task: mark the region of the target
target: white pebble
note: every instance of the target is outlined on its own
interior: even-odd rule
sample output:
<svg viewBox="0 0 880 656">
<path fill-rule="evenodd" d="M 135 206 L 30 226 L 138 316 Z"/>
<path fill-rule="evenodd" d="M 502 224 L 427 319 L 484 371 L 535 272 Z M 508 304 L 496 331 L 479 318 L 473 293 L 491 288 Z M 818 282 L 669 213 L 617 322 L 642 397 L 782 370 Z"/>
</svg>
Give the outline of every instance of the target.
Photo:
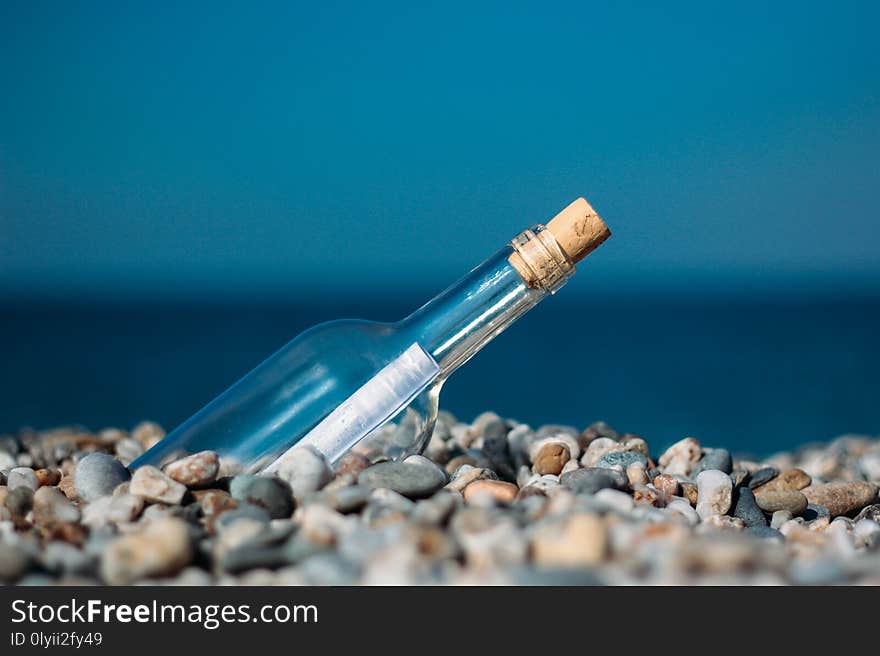
<svg viewBox="0 0 880 656">
<path fill-rule="evenodd" d="M 698 493 L 696 511 L 700 518 L 705 521 L 709 517 L 716 515 L 724 515 L 730 508 L 732 500 L 732 481 L 728 475 L 718 470 L 705 470 L 698 475 L 697 482 Z"/>
</svg>

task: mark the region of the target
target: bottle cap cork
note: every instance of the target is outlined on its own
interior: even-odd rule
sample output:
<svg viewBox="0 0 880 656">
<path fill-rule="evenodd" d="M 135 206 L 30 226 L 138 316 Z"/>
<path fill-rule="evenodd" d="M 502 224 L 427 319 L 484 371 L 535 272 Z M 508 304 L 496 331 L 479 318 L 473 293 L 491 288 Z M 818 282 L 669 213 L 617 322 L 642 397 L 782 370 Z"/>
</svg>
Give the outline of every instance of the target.
<svg viewBox="0 0 880 656">
<path fill-rule="evenodd" d="M 553 235 L 567 256 L 575 263 L 583 259 L 609 237 L 611 233 L 607 226 L 587 201 L 583 198 L 578 198 L 552 219 L 546 227 Z"/>
<path fill-rule="evenodd" d="M 538 225 L 519 234 L 510 242 L 513 250 L 508 260 L 528 285 L 552 293 L 558 290 L 574 272 L 576 263 L 584 258 L 610 236 L 610 231 L 602 220 L 585 199 L 578 198 L 552 219 L 546 226 Z"/>
</svg>

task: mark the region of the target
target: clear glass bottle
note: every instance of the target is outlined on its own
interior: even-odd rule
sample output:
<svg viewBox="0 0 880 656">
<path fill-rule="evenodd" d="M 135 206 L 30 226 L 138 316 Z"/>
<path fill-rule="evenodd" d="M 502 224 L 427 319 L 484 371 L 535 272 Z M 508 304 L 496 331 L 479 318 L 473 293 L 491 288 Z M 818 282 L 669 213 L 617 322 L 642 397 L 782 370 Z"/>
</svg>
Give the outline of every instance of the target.
<svg viewBox="0 0 880 656">
<path fill-rule="evenodd" d="M 452 286 L 400 322 L 388 324 L 346 319 L 322 324 L 303 332 L 131 464 L 133 469 L 146 464 L 161 466 L 172 459 L 203 450 L 217 450 L 232 471 L 270 472 L 279 466 L 288 450 L 304 445 L 315 447 L 332 465 L 362 440 L 382 439 L 384 452 L 397 458 L 421 451 L 429 439 L 437 416 L 440 390 L 447 377 L 520 316 L 561 287 L 574 272 L 574 264 L 611 234 L 586 201 L 579 198 L 549 223 L 526 230 Z"/>
</svg>

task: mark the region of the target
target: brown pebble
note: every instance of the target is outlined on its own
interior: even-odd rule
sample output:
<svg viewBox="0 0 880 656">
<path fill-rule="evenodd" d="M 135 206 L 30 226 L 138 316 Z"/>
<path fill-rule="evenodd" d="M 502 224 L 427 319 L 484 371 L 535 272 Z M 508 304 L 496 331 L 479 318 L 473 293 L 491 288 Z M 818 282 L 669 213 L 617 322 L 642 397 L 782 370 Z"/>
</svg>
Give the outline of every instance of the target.
<svg viewBox="0 0 880 656">
<path fill-rule="evenodd" d="M 520 501 L 526 499 L 530 497 L 537 496 L 546 497 L 546 493 L 541 488 L 536 485 L 527 485 L 519 490 L 516 497 L 516 501 Z"/>
<path fill-rule="evenodd" d="M 558 476 L 565 464 L 570 458 L 570 452 L 568 447 L 564 444 L 557 442 L 550 442 L 541 447 L 535 459 L 533 468 L 534 472 L 540 475 L 550 474 Z"/>
<path fill-rule="evenodd" d="M 466 464 L 472 466 L 477 466 L 477 462 L 475 458 L 465 454 L 450 459 L 448 463 L 444 467 L 448 475 L 452 475 L 462 465 Z"/>
<path fill-rule="evenodd" d="M 334 472 L 337 477 L 349 474 L 357 477 L 363 471 L 371 466 L 371 460 L 364 455 L 351 451 L 342 457 L 336 467 Z"/>
<path fill-rule="evenodd" d="M 78 499 L 78 494 L 76 490 L 75 481 L 73 474 L 63 475 L 58 484 L 58 488 L 63 492 L 68 499 L 73 501 Z"/>
<path fill-rule="evenodd" d="M 664 474 L 658 474 L 653 481 L 653 485 L 667 495 L 672 496 L 679 496 L 680 490 L 680 486 L 678 480 L 671 476 Z"/>
<path fill-rule="evenodd" d="M 213 451 L 201 451 L 170 463 L 164 469 L 165 474 L 175 481 L 191 488 L 204 487 L 211 484 L 216 480 L 220 466 L 218 454 Z"/>
<path fill-rule="evenodd" d="M 778 491 L 798 491 L 803 489 L 811 484 L 811 477 L 802 470 L 795 468 L 783 472 L 766 483 L 754 489 L 755 496 L 765 492 Z"/>
<path fill-rule="evenodd" d="M 464 489 L 463 494 L 465 501 L 470 502 L 481 496 L 489 496 L 502 503 L 509 504 L 514 500 L 518 492 L 517 486 L 508 482 L 486 479 L 481 479 L 471 483 Z"/>
<path fill-rule="evenodd" d="M 163 428 L 154 422 L 142 422 L 135 427 L 131 433 L 131 437 L 139 443 L 146 451 L 164 438 L 165 432 Z"/>
<path fill-rule="evenodd" d="M 76 546 L 82 546 L 86 541 L 88 534 L 86 527 L 80 524 L 70 523 L 56 523 L 49 526 L 44 529 L 44 535 L 47 539 L 47 541 L 58 540 L 66 542 Z"/>
<path fill-rule="evenodd" d="M 41 468 L 43 469 L 36 469 L 34 473 L 38 481 L 40 486 L 53 485 L 58 485 L 61 479 L 61 472 L 56 469 Z"/>
<path fill-rule="evenodd" d="M 697 503 L 697 487 L 694 483 L 688 482 L 681 482 L 680 484 L 682 496 L 689 501 L 691 505 L 695 507 Z"/>
<path fill-rule="evenodd" d="M 759 507 L 766 512 L 771 513 L 782 510 L 786 510 L 796 516 L 802 514 L 806 508 L 808 503 L 806 496 L 799 491 L 793 490 L 772 490 L 759 493 L 755 491 L 755 499 Z"/>
<path fill-rule="evenodd" d="M 853 515 L 876 501 L 878 494 L 878 485 L 865 481 L 846 482 L 830 483 L 815 485 L 806 488 L 802 491 L 810 503 L 827 507 L 832 517 L 844 515 Z"/>
<path fill-rule="evenodd" d="M 193 492 L 194 497 L 201 507 L 206 518 L 206 526 L 210 532 L 213 532 L 214 524 L 215 519 L 224 512 L 238 508 L 238 501 L 232 497 L 229 493 L 222 490 L 212 489 L 207 490 L 198 490 Z"/>
</svg>

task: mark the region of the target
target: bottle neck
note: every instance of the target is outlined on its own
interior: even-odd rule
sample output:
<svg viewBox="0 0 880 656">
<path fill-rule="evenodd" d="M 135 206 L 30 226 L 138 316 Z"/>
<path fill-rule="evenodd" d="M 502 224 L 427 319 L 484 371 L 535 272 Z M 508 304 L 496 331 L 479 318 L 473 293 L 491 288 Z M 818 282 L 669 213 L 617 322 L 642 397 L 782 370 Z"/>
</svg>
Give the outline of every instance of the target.
<svg viewBox="0 0 880 656">
<path fill-rule="evenodd" d="M 561 280 L 556 280 L 552 287 L 544 285 L 529 285 L 524 277 L 522 260 L 518 258 L 521 252 L 515 241 L 499 251 L 457 282 L 402 321 L 402 328 L 413 332 L 414 339 L 433 357 L 440 367 L 440 376 L 445 377 L 467 361 L 488 342 L 549 294 L 561 287 L 573 269 L 567 270 Z"/>
</svg>

